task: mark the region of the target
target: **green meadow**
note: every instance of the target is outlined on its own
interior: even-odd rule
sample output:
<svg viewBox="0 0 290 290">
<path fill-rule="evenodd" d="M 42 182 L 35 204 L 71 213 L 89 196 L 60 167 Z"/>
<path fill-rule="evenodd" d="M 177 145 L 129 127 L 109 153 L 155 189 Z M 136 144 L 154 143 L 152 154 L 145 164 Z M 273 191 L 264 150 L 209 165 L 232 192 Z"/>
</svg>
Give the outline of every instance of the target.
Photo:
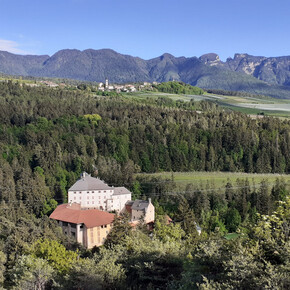
<svg viewBox="0 0 290 290">
<path fill-rule="evenodd" d="M 264 174 L 248 173 L 226 172 L 161 172 L 163 173 L 145 174 L 139 174 L 139 175 L 151 177 L 158 177 L 162 179 L 169 179 L 173 180 L 176 184 L 177 188 L 181 190 L 185 190 L 187 184 L 193 184 L 197 186 L 205 186 L 209 183 L 210 188 L 223 188 L 229 180 L 234 185 L 238 179 L 248 179 L 251 185 L 258 185 L 263 180 L 267 180 L 269 184 L 274 184 L 277 178 L 283 178 L 290 186 L 290 175 L 284 174 Z"/>
</svg>

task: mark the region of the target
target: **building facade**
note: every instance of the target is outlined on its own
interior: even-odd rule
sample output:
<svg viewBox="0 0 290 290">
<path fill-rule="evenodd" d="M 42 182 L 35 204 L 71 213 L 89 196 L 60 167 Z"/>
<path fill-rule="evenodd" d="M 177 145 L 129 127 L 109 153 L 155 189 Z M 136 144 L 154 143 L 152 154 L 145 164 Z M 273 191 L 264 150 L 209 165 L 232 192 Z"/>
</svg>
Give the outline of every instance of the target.
<svg viewBox="0 0 290 290">
<path fill-rule="evenodd" d="M 81 177 L 68 191 L 68 199 L 69 203 L 79 203 L 82 208 L 91 208 L 98 209 L 106 211 L 112 211 L 121 212 L 125 210 L 125 205 L 127 201 L 131 200 L 131 192 L 124 187 L 111 187 L 103 181 L 98 178 L 91 177 L 90 175 L 84 172 Z"/>
<path fill-rule="evenodd" d="M 84 172 L 81 177 L 68 191 L 68 204 L 59 205 L 50 216 L 50 218 L 56 220 L 61 227 L 64 233 L 74 238 L 79 243 L 88 249 L 97 246 L 103 245 L 113 225 L 114 215 L 108 211 L 114 211 L 119 214 L 128 211 L 130 215 L 130 221 L 133 227 L 142 221 L 152 227 L 155 217 L 155 210 L 151 200 L 145 201 L 139 200 L 131 201 L 131 192 L 124 187 L 111 187 L 99 178 L 95 178 Z"/>
<path fill-rule="evenodd" d="M 74 204 L 63 204 L 58 206 L 50 216 L 50 218 L 56 220 L 62 228 L 64 233 L 69 236 L 73 237 L 77 242 L 81 244 L 88 249 L 92 248 L 95 246 L 99 246 L 103 245 L 112 227 L 113 220 L 115 215 L 107 212 L 94 209 L 87 209 L 85 210 L 81 208 L 80 204 L 72 203 Z"/>
<path fill-rule="evenodd" d="M 150 197 L 148 201 L 141 200 L 129 201 L 126 204 L 126 209 L 128 213 L 129 211 L 131 223 L 136 224 L 137 224 L 141 221 L 142 221 L 146 224 L 154 223 L 155 217 L 155 209 L 152 203 Z"/>
</svg>

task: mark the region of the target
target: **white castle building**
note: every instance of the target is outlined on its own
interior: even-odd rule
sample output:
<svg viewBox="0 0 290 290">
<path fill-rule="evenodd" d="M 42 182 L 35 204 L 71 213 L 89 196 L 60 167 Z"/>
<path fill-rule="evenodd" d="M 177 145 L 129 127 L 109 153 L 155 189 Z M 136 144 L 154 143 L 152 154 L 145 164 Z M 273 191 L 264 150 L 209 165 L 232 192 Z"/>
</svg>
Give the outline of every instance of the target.
<svg viewBox="0 0 290 290">
<path fill-rule="evenodd" d="M 83 172 L 80 179 L 68 190 L 68 203 L 76 203 L 80 204 L 82 209 L 98 209 L 106 211 L 114 211 L 121 212 L 125 210 L 125 206 L 126 202 L 131 200 L 131 192 L 124 187 L 111 187 L 103 181 L 98 178 L 95 178 L 85 172 Z"/>
</svg>

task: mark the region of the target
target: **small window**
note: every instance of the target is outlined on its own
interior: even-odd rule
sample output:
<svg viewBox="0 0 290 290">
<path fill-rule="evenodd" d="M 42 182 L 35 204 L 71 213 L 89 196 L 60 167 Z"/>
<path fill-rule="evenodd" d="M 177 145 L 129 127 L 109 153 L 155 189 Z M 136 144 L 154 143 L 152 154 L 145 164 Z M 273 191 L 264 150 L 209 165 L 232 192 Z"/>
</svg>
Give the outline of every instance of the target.
<svg viewBox="0 0 290 290">
<path fill-rule="evenodd" d="M 101 225 L 101 229 L 102 228 L 105 226 Z"/>
<path fill-rule="evenodd" d="M 101 193 L 101 191 L 98 192 Z"/>
<path fill-rule="evenodd" d="M 76 200 L 76 197 L 74 197 L 74 200 Z"/>
<path fill-rule="evenodd" d="M 106 191 L 103 192 L 106 193 Z"/>
<path fill-rule="evenodd" d="M 76 194 L 76 192 L 73 193 Z"/>
<path fill-rule="evenodd" d="M 73 223 L 70 224 L 71 228 L 76 228 L 76 224 L 71 224 Z"/>
<path fill-rule="evenodd" d="M 79 193 L 81 194 L 83 192 L 80 191 Z"/>
<path fill-rule="evenodd" d="M 89 193 L 89 191 L 86 192 Z"/>
<path fill-rule="evenodd" d="M 83 229 L 83 225 L 84 224 L 80 225 L 80 229 Z"/>
<path fill-rule="evenodd" d="M 71 232 L 71 234 L 74 238 L 76 234 L 75 233 L 75 232 Z"/>
<path fill-rule="evenodd" d="M 63 226 L 68 226 L 68 223 L 67 222 L 63 222 Z"/>
<path fill-rule="evenodd" d="M 89 204 L 89 201 L 86 203 Z"/>
<path fill-rule="evenodd" d="M 103 226 L 106 228 L 107 228 L 107 225 Z"/>
</svg>

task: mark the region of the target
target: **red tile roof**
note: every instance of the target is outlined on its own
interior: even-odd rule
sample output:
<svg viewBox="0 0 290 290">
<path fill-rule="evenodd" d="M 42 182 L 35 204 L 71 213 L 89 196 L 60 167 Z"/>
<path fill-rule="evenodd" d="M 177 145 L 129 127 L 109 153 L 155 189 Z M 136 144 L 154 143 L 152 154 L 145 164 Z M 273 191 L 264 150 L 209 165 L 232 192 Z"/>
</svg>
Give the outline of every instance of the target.
<svg viewBox="0 0 290 290">
<path fill-rule="evenodd" d="M 103 225 L 109 224 L 113 222 L 115 215 L 107 212 L 95 209 L 91 209 L 81 210 L 79 205 L 75 204 L 70 205 L 68 204 L 62 204 L 57 207 L 50 216 L 51 219 L 77 224 L 84 223 L 87 228 L 90 228 Z"/>
</svg>

